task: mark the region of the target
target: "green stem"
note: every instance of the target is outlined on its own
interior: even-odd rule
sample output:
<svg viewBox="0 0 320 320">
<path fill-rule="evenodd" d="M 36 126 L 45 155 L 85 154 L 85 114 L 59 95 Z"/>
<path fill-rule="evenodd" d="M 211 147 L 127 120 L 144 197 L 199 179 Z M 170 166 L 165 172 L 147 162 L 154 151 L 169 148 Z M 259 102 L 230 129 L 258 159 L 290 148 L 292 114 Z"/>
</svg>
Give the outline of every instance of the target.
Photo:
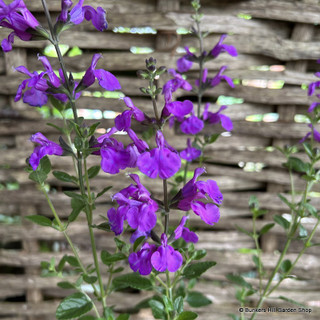
<svg viewBox="0 0 320 320">
<path fill-rule="evenodd" d="M 259 282 L 259 293 L 261 296 L 262 290 L 262 281 L 263 273 L 261 259 L 261 251 L 259 243 L 259 237 L 256 231 L 256 219 L 257 218 L 253 217 L 253 235 L 255 244 L 258 254 L 258 264 Z"/>
<path fill-rule="evenodd" d="M 88 274 L 81 260 L 77 250 L 74 245 L 71 239 L 67 233 L 58 215 L 50 198 L 47 192 L 43 186 L 39 186 L 41 187 L 41 191 L 43 192 L 45 196 L 52 213 L 53 213 L 54 217 L 58 224 L 60 230 L 63 234 L 67 241 L 79 265 L 82 271 L 85 275 L 89 275 Z M 97 297 L 98 293 L 95 286 L 93 284 L 91 285 Z M 98 317 L 100 317 L 99 313 L 96 308 L 96 307 L 93 302 L 93 304 L 94 308 Z"/>
<path fill-rule="evenodd" d="M 282 282 L 292 271 L 295 267 L 297 263 L 308 248 L 309 248 L 310 244 L 311 241 L 316 232 L 320 222 L 320 220 L 319 218 L 313 229 L 307 240 L 304 245 L 303 249 L 301 250 L 296 258 L 289 269 L 286 273 L 279 281 L 267 294 L 269 296 L 273 291 L 277 289 Z"/>
<path fill-rule="evenodd" d="M 168 194 L 167 181 L 165 178 L 163 181 L 164 203 L 165 213 L 165 227 L 164 232 L 167 236 L 168 233 L 169 225 L 169 210 L 170 212 L 168 201 Z"/>
<path fill-rule="evenodd" d="M 270 276 L 266 286 L 258 302 L 256 309 L 259 309 L 262 305 L 264 301 L 267 296 L 267 293 L 269 289 L 272 284 L 272 282 L 281 265 L 284 258 L 290 246 L 292 238 L 287 238 L 287 240 L 284 248 L 282 252 L 272 273 Z M 254 320 L 257 314 L 258 313 L 254 312 L 251 317 L 251 318 L 249 319 Z"/>
<path fill-rule="evenodd" d="M 88 173 L 86 160 L 85 158 L 83 162 L 84 164 L 85 178 L 87 190 L 88 199 L 88 203 L 86 204 L 86 208 L 88 227 L 89 232 L 90 236 L 90 240 L 92 249 L 93 258 L 100 289 L 100 293 L 101 301 L 104 309 L 105 311 L 107 307 L 105 297 L 105 292 L 103 284 L 100 270 L 98 257 L 97 253 L 95 240 L 94 233 L 92 227 L 92 204 L 93 206 L 92 200 Z M 79 175 L 81 194 L 85 196 L 85 191 L 83 183 L 83 179 L 82 174 L 81 167 L 80 165 Z"/>
<path fill-rule="evenodd" d="M 46 0 L 41 0 L 47 20 L 50 31 L 51 37 L 50 42 L 54 45 L 63 74 L 65 80 L 65 84 L 66 88 L 68 91 L 68 96 L 73 112 L 74 118 L 76 123 L 78 123 L 78 117 L 77 112 L 74 101 L 74 97 L 73 90 L 70 85 L 66 69 L 61 51 L 59 46 L 59 42 L 54 31 L 54 29 L 50 13 L 47 5 Z"/>
</svg>

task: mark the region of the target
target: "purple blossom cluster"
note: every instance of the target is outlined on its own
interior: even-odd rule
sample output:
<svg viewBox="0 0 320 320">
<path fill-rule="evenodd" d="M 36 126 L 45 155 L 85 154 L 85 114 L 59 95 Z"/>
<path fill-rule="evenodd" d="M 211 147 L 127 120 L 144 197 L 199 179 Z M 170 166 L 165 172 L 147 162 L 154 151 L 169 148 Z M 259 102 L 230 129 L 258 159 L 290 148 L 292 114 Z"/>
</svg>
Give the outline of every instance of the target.
<svg viewBox="0 0 320 320">
<path fill-rule="evenodd" d="M 7 39 L 4 39 L 1 44 L 3 51 L 6 52 L 11 51 L 15 36 L 25 41 L 44 39 L 49 39 L 49 35 L 43 28 L 38 21 L 27 8 L 23 0 L 15 0 L 8 5 L 2 0 L 0 0 L 0 26 L 7 28 L 12 30 Z M 96 10 L 90 6 L 83 6 L 84 0 L 79 0 L 78 4 L 76 5 L 69 11 L 73 4 L 71 0 L 61 0 L 61 14 L 59 15 L 57 20 L 62 24 L 61 29 L 64 28 L 79 24 L 85 19 L 92 22 L 92 23 L 97 30 L 102 31 L 106 29 L 108 25 L 106 19 L 106 11 L 99 6 Z"/>
<path fill-rule="evenodd" d="M 144 175 L 152 179 L 160 178 L 166 185 L 166 180 L 174 176 L 181 168 L 181 159 L 191 162 L 201 156 L 202 151 L 194 147 L 189 137 L 187 141 L 187 148 L 179 152 L 167 142 L 163 133 L 163 127 L 167 121 L 172 125 L 178 121 L 182 132 L 188 135 L 198 135 L 207 124 L 220 124 L 225 130 L 232 131 L 232 121 L 221 112 L 227 108 L 223 105 L 217 112 L 210 112 L 208 102 L 202 114 L 196 113 L 192 100 L 177 101 L 173 99 L 173 94 L 180 89 L 189 91 L 215 87 L 222 81 L 226 81 L 229 86 L 234 87 L 232 79 L 223 74 L 227 67 L 223 66 L 213 78 L 208 77 L 208 69 L 203 69 L 202 77 L 192 85 L 182 73 L 187 72 L 198 58 L 186 46 L 186 54 L 177 61 L 177 71 L 173 69 L 167 70 L 172 78 L 165 83 L 162 90 L 164 102 L 161 112 L 154 111 L 153 117 L 137 108 L 129 97 L 122 98 L 128 108 L 116 117 L 114 126 L 105 134 L 90 140 L 91 153 L 101 157 L 101 168 L 105 173 L 116 174 L 128 168 L 138 169 Z M 174 249 L 171 243 L 181 238 L 185 241 L 194 243 L 198 242 L 198 236 L 187 227 L 188 212 L 191 211 L 208 225 L 213 225 L 219 221 L 220 215 L 219 207 L 222 203 L 223 197 L 216 182 L 212 180 L 202 181 L 198 179 L 206 170 L 201 167 L 194 170 L 194 175 L 172 198 L 166 194 L 165 201 L 156 200 L 141 182 L 138 174 L 129 174 L 133 183 L 111 196 L 116 205 L 108 210 L 107 214 L 111 230 L 118 236 L 125 231 L 125 222 L 132 231 L 131 244 L 141 237 L 145 239 L 139 251 L 130 253 L 129 262 L 132 269 L 143 275 L 149 275 L 153 268 L 160 272 L 168 271 L 175 272 L 183 265 L 183 257 L 178 249 Z M 40 72 L 31 72 L 24 66 L 20 66 L 15 69 L 28 77 L 20 84 L 14 101 L 22 99 L 26 103 L 37 108 L 47 104 L 49 95 L 66 104 L 79 98 L 83 90 L 93 85 L 96 80 L 103 89 L 112 91 L 121 89 L 120 83 L 113 74 L 103 69 L 96 69 L 102 54 L 95 54 L 82 79 L 78 83 L 61 68 L 57 75 L 46 57 L 38 55 L 45 71 Z M 0 0 L 0 25 L 13 30 L 9 37 L 2 42 L 3 51 L 11 51 L 14 35 L 25 41 L 35 40 L 36 36 L 52 40 L 51 36 L 40 24 L 27 8 L 22 0 L 15 0 L 9 6 Z M 95 9 L 90 6 L 84 6 L 81 0 L 72 8 L 73 3 L 69 0 L 61 0 L 61 12 L 57 19 L 55 27 L 58 33 L 85 20 L 91 21 L 95 28 L 101 31 L 107 28 L 106 13 L 101 7 Z M 41 159 L 47 155 L 63 156 L 65 147 L 47 139 L 42 133 L 38 132 L 29 139 L 37 145 L 30 157 L 29 162 L 34 171 L 38 169 Z M 178 209 L 185 214 L 176 228 L 170 233 L 167 225 L 159 237 L 155 230 L 162 213 L 168 216 L 171 209 Z M 218 43 L 209 53 L 203 52 L 202 59 L 210 60 L 225 52 L 232 56 L 238 55 L 234 46 L 223 44 L 224 34 Z M 133 120 L 145 126 L 153 128 L 155 135 L 153 145 L 139 138 L 132 127 Z M 155 67 L 156 60 L 150 57 L 147 61 L 147 76 L 154 81 L 156 72 L 160 75 L 164 71 Z M 132 142 L 126 146 L 115 138 L 114 134 L 120 131 L 126 132 Z M 159 92 L 150 86 L 145 92 L 151 92 L 150 96 L 154 99 Z"/>
</svg>

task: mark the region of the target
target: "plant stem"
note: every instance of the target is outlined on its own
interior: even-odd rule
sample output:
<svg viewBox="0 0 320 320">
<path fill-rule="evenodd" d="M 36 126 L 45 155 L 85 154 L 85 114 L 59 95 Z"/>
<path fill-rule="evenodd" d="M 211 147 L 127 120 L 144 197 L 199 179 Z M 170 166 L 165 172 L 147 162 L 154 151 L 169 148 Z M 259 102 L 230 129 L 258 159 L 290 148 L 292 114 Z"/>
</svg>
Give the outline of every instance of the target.
<svg viewBox="0 0 320 320">
<path fill-rule="evenodd" d="M 164 203 L 165 213 L 165 226 L 164 233 L 167 235 L 169 227 L 169 210 L 170 212 L 168 201 L 168 194 L 167 181 L 165 178 L 163 181 Z"/>
<path fill-rule="evenodd" d="M 92 227 L 92 204 L 93 206 L 90 188 L 89 178 L 88 173 L 86 160 L 85 158 L 83 162 L 84 164 L 84 168 L 85 176 L 87 191 L 88 198 L 88 202 L 86 205 L 87 219 L 90 238 L 95 267 L 100 289 L 100 293 L 101 301 L 104 309 L 105 311 L 107 307 L 105 299 L 105 292 L 103 284 L 100 270 L 98 257 L 96 247 L 95 239 Z M 82 176 L 82 172 L 81 174 L 81 179 L 79 175 L 79 180 L 81 180 L 80 184 L 81 194 L 85 194 Z M 79 174 L 81 171 L 80 169 Z"/>
<path fill-rule="evenodd" d="M 52 213 L 53 213 L 54 217 L 57 222 L 61 232 L 62 232 L 68 243 L 80 267 L 83 273 L 86 275 L 88 274 L 81 260 L 77 250 L 74 245 L 71 239 L 67 233 L 58 215 L 50 198 L 47 192 L 43 186 L 41 186 L 41 190 L 44 194 L 45 196 Z M 98 296 L 98 293 L 93 283 L 92 285 L 91 285 L 94 291 L 96 296 Z M 96 307 L 93 302 L 93 305 L 97 316 L 100 317 L 99 313 Z"/>
<path fill-rule="evenodd" d="M 54 45 L 58 58 L 63 74 L 65 82 L 66 89 L 68 90 L 68 96 L 73 112 L 74 118 L 76 123 L 78 123 L 78 117 L 77 112 L 74 101 L 73 90 L 70 86 L 65 65 L 59 45 L 59 42 L 54 31 L 54 29 L 50 13 L 47 5 L 46 0 L 41 0 L 45 13 L 50 31 L 51 37 L 50 42 Z"/>
</svg>

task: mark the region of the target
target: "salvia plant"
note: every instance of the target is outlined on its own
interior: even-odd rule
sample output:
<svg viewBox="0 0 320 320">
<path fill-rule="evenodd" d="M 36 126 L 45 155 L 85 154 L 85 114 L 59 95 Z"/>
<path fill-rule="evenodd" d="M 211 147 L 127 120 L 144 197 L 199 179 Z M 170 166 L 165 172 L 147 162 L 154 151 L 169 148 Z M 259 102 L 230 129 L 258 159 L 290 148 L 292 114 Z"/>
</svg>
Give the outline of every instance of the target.
<svg viewBox="0 0 320 320">
<path fill-rule="evenodd" d="M 62 279 L 58 286 L 64 289 L 73 289 L 74 293 L 62 300 L 56 311 L 56 319 L 91 319 L 126 320 L 130 314 L 115 315 L 114 306 L 108 305 L 108 297 L 115 291 L 130 287 L 153 292 L 152 297 L 139 304 L 136 308 L 150 307 L 155 319 L 195 319 L 198 315 L 192 311 L 185 311 L 185 301 L 192 307 L 202 307 L 212 302 L 201 293 L 193 290 L 197 280 L 204 272 L 215 265 L 214 261 L 199 261 L 206 256 L 205 250 L 197 250 L 194 245 L 198 240 L 197 234 L 188 228 L 189 215 L 196 215 L 205 223 L 212 226 L 219 221 L 220 215 L 219 207 L 224 199 L 215 180 L 200 178 L 205 172 L 203 165 L 205 147 L 217 140 L 220 130 L 212 126 L 218 124 L 228 131 L 232 130 L 232 121 L 222 113 L 226 105 L 213 112 L 207 102 L 203 108 L 203 95 L 224 80 L 233 88 L 233 81 L 224 74 L 225 66 L 213 77 L 209 77 L 205 64 L 222 53 L 237 56 L 236 48 L 223 43 L 226 36 L 222 36 L 217 44 L 207 52 L 204 48 L 204 40 L 207 34 L 201 31 L 200 2 L 192 1 L 194 26 L 191 32 L 199 39 L 199 50 L 195 54 L 186 47 L 186 54 L 177 61 L 177 70 L 169 69 L 170 78 L 161 89 L 158 85 L 159 78 L 167 71 L 165 67 L 158 67 L 154 58 L 146 59 L 146 69 L 138 71 L 138 75 L 146 80 L 146 86 L 139 89 L 150 98 L 150 113 L 142 112 L 129 97 L 123 97 L 127 109 L 115 118 L 114 126 L 103 135 L 95 136 L 100 122 L 88 125 L 84 118 L 78 116 L 76 104 L 82 92 L 97 81 L 102 88 L 108 91 L 121 90 L 121 85 L 113 74 L 97 67 L 101 54 L 94 54 L 91 62 L 80 81 L 76 81 L 66 67 L 59 46 L 59 38 L 62 33 L 86 20 L 91 22 L 97 30 L 102 31 L 108 27 L 105 9 L 85 6 L 82 0 L 75 5 L 69 0 L 61 0 L 61 12 L 56 21 L 52 20 L 45 0 L 41 0 L 47 20 L 48 27 L 42 26 L 27 8 L 23 0 L 16 0 L 7 5 L 0 0 L 0 25 L 13 31 L 0 43 L 4 52 L 11 51 L 16 36 L 24 41 L 47 40 L 51 42 L 56 51 L 60 66 L 57 73 L 46 56 L 38 55 L 44 71 L 30 71 L 24 66 L 19 66 L 15 69 L 26 76 L 18 88 L 15 101 L 21 100 L 33 107 L 41 107 L 48 104 L 60 113 L 63 119 L 63 127 L 48 123 L 61 134 L 59 141 L 53 142 L 40 132 L 33 134 L 30 139 L 35 145 L 34 151 L 27 160 L 29 178 L 35 182 L 46 198 L 54 218 L 36 215 L 26 217 L 38 225 L 54 228 L 63 234 L 72 252 L 56 262 L 54 258 L 41 264 L 44 276 L 58 276 L 64 278 L 64 271 L 72 269 L 77 276 L 75 280 Z M 94 192 L 90 180 L 98 174 L 100 170 L 112 175 L 126 169 L 133 172 L 129 175 L 131 183 L 112 195 L 113 206 L 102 216 L 99 224 L 95 223 L 94 212 L 98 198 L 105 197 L 111 186 L 106 186 L 99 192 Z M 64 191 L 71 205 L 67 221 L 62 220 L 51 200 L 46 181 L 50 173 L 57 179 L 72 186 L 75 191 Z M 92 250 L 92 263 L 87 265 L 82 261 L 80 253 L 69 235 L 69 227 L 81 215 L 85 216 Z M 180 125 L 180 130 L 191 138 L 187 139 L 187 148 L 180 153 L 166 141 L 165 130 L 166 125 Z M 114 233 L 115 250 L 98 252 L 94 233 L 95 229 Z M 75 172 L 52 171 L 50 156 L 69 157 Z M 156 196 L 142 184 L 142 179 L 156 179 L 162 183 L 162 196 Z M 191 91 L 197 98 L 196 105 L 190 100 L 178 101 L 173 98 L 177 90 Z M 115 138 L 118 131 L 124 131 L 132 142 L 126 146 Z M 138 137 L 132 125 L 135 121 L 146 128 L 144 137 Z M 191 82 L 187 76 L 193 64 L 199 65 L 199 74 Z M 88 157 L 100 157 L 100 166 L 88 167 Z M 190 172 L 188 165 L 196 159 L 199 166 Z M 171 214 L 173 210 L 180 221 L 175 226 Z M 65 113 L 71 109 L 73 114 L 73 119 L 67 119 Z M 129 242 L 123 235 L 131 234 Z M 202 133 L 206 126 L 210 134 Z M 131 272 L 125 269 L 126 264 L 130 266 Z"/>
<path fill-rule="evenodd" d="M 252 259 L 255 266 L 258 282 L 253 282 L 240 275 L 231 274 L 226 277 L 237 286 L 236 297 L 240 304 L 240 314 L 230 314 L 231 318 L 237 320 L 247 319 L 254 320 L 260 312 L 275 312 L 277 308 L 270 309 L 270 305 L 274 304 L 273 300 L 284 301 L 294 305 L 302 313 L 310 313 L 312 309 L 300 302 L 284 296 L 278 295 L 276 291 L 285 279 L 296 281 L 302 280 L 295 273 L 296 263 L 303 261 L 303 255 L 309 248 L 320 245 L 313 242 L 316 232 L 319 231 L 320 211 L 316 208 L 315 199 L 312 192 L 320 184 L 320 172 L 319 168 L 320 152 L 318 145 L 320 141 L 320 134 L 315 128 L 320 119 L 319 99 L 320 95 L 315 92 L 320 86 L 320 81 L 311 82 L 308 88 L 308 96 L 315 96 L 316 100 L 309 106 L 307 116 L 310 130 L 296 145 L 287 145 L 283 148 L 277 147 L 285 159 L 283 165 L 288 171 L 288 178 L 290 182 L 290 189 L 288 194 L 278 194 L 279 199 L 287 208 L 287 215 L 274 215 L 272 223 L 268 223 L 258 230 L 257 225 L 259 219 L 268 212 L 260 207 L 259 200 L 253 195 L 249 201 L 249 207 L 252 214 L 252 232 L 238 226 L 239 230 L 249 236 L 256 243 Z M 273 269 L 263 264 L 263 256 L 260 243 L 261 237 L 265 235 L 276 225 L 282 229 L 284 241 L 283 248 Z M 288 253 L 292 245 L 296 246 L 299 241 L 301 243 L 299 251 L 293 260 L 289 260 Z M 312 223 L 309 231 L 303 224 L 308 221 Z M 302 179 L 303 187 L 297 185 Z M 320 75 L 318 71 L 315 75 L 318 79 Z M 267 305 L 263 303 L 269 298 Z"/>
</svg>

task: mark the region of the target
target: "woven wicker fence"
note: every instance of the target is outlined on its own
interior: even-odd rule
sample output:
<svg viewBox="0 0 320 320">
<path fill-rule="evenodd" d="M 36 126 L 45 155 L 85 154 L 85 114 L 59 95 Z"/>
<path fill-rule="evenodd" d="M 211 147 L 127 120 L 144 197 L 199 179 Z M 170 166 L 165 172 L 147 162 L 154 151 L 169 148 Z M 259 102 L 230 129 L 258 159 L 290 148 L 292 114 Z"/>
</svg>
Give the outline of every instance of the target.
<svg viewBox="0 0 320 320">
<path fill-rule="evenodd" d="M 210 32 L 205 44 L 209 50 L 223 33 L 228 33 L 227 43 L 236 46 L 239 56 L 235 59 L 224 54 L 209 64 L 209 72 L 214 73 L 223 65 L 229 65 L 226 74 L 238 80 L 235 90 L 221 84 L 204 97 L 206 101 L 230 103 L 226 113 L 233 119 L 234 129 L 231 135 L 223 135 L 206 153 L 207 177 L 217 181 L 225 197 L 221 220 L 216 226 L 208 228 L 194 218 L 193 224 L 198 228 L 200 241 L 196 247 L 208 249 L 208 258 L 218 262 L 217 266 L 205 274 L 197 289 L 207 294 L 214 303 L 200 311 L 199 319 L 227 319 L 227 313 L 237 313 L 238 305 L 235 298 L 235 288 L 224 278 L 227 273 L 248 273 L 254 269 L 251 256 L 240 252 L 242 248 L 253 248 L 253 244 L 248 237 L 238 232 L 236 225 L 250 231 L 251 223 L 248 202 L 250 195 L 257 195 L 263 208 L 269 209 L 269 213 L 259 224 L 272 220 L 272 215 L 286 212 L 286 208 L 275 194 L 289 191 L 288 173 L 280 166 L 284 159 L 274 147 L 298 141 L 307 131 L 307 125 L 301 122 L 311 100 L 301 87 L 315 80 L 313 73 L 318 70 L 316 60 L 320 58 L 320 5 L 318 0 L 212 0 L 202 1 L 204 15 L 203 29 Z M 17 88 L 23 78 L 13 70 L 13 66 L 25 65 L 31 71 L 42 69 L 35 56 L 42 51 L 50 44 L 43 41 L 29 43 L 16 40 L 13 52 L 0 55 L 0 184 L 0 218 L 0 319 L 17 320 L 52 319 L 58 302 L 67 292 L 55 286 L 61 279 L 41 277 L 39 265 L 53 256 L 59 258 L 70 251 L 61 234 L 49 228 L 37 228 L 22 217 L 26 215 L 39 214 L 51 217 L 46 201 L 24 172 L 25 158 L 32 152 L 33 146 L 28 140 L 31 134 L 40 131 L 56 142 L 58 137 L 53 128 L 46 126 L 47 122 L 59 123 L 54 117 L 43 119 L 43 113 L 20 102 L 13 102 Z M 174 68 L 180 47 L 197 45 L 195 39 L 183 32 L 183 28 L 189 28 L 191 8 L 188 0 L 101 0 L 85 2 L 91 5 L 104 7 L 108 12 L 109 30 L 102 33 L 96 32 L 90 24 L 84 24 L 63 35 L 61 42 L 69 45 L 69 53 L 81 48 L 82 54 L 74 57 L 67 53 L 65 57 L 69 70 L 75 73 L 85 71 L 94 52 L 104 53 L 98 66 L 117 74 L 125 95 L 132 97 L 134 103 L 144 111 L 151 110 L 151 103 L 140 94 L 139 88 L 145 84 L 136 77 L 136 70 L 144 68 L 144 60 L 151 55 L 157 59 L 158 64 Z M 302 302 L 314 310 L 311 314 L 282 314 L 281 319 L 319 319 L 320 259 L 319 247 L 313 247 L 295 269 L 300 281 L 286 281 L 277 293 Z M 113 123 L 112 117 L 126 108 L 122 100 L 98 97 L 104 94 L 100 88 L 93 86 L 78 102 L 79 113 L 93 115 L 87 110 L 94 110 L 102 119 L 100 128 L 109 129 Z M 266 266 L 273 267 L 284 239 L 280 229 L 276 228 L 262 240 L 263 259 Z M 80 218 L 68 231 L 80 250 L 81 256 L 87 264 L 91 261 L 85 223 Z M 61 217 L 67 218 L 69 201 L 62 192 L 68 187 L 50 177 L 51 197 Z M 139 292 L 113 294 L 108 304 L 116 304 L 118 311 L 130 311 L 134 305 L 147 297 Z M 101 173 L 94 180 L 95 190 L 113 184 L 112 193 L 128 184 L 128 179 L 122 174 L 116 177 Z M 112 234 L 97 231 L 96 236 L 99 250 L 113 247 Z M 168 130 L 164 133 L 172 145 L 181 150 L 185 145 L 179 131 Z M 46 23 L 39 0 L 25 1 L 39 20 Z M 111 205 L 110 192 L 97 204 L 97 215 L 105 215 Z M 72 170 L 70 162 L 51 158 L 56 170 Z M 142 182 L 156 194 L 161 192 L 161 186 L 145 177 Z M 60 0 L 49 0 L 49 8 L 56 16 L 60 9 Z M 132 319 L 152 319 L 149 312 L 139 312 Z M 271 314 L 260 314 L 257 319 L 270 319 Z M 293 258 L 299 247 L 295 246 L 288 254 Z M 0 29 L 1 39 L 8 34 L 5 29 Z M 58 62 L 52 57 L 52 65 L 58 69 Z M 147 54 L 135 54 L 144 50 L 154 51 Z M 307 230 L 311 229 L 312 222 L 304 224 Z M 136 125 L 136 131 L 143 132 L 144 128 Z M 123 142 L 128 142 L 127 136 L 121 136 Z M 320 208 L 320 199 L 314 201 Z M 284 306 L 272 301 L 271 305 Z M 278 314 L 271 319 L 280 319 Z M 319 235 L 314 242 L 320 242 Z"/>
</svg>

